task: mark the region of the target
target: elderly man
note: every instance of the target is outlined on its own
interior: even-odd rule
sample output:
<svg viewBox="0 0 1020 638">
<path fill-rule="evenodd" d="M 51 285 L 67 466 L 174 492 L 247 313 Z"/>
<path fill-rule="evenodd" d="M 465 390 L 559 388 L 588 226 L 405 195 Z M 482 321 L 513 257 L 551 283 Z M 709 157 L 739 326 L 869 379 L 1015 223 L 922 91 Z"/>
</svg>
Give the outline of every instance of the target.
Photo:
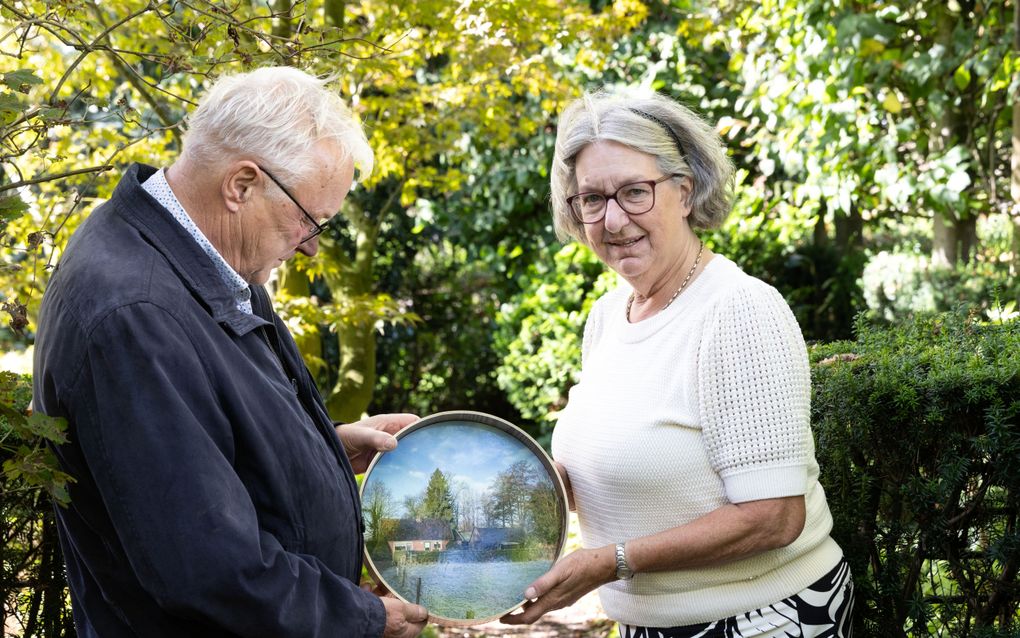
<svg viewBox="0 0 1020 638">
<path fill-rule="evenodd" d="M 44 296 L 37 334 L 34 399 L 37 410 L 69 420 L 69 441 L 55 450 L 63 466 L 74 478 L 70 507 L 56 509 L 79 636 L 224 636 L 311 637 L 417 636 L 428 614 L 423 608 L 359 588 L 363 530 L 355 473 L 364 470 L 370 455 L 397 445 L 392 434 L 416 419 L 413 414 L 382 415 L 335 428 L 285 326 L 274 312 L 264 286 L 273 269 L 299 252 L 314 257 L 319 236 L 350 190 L 356 166 L 368 173 L 373 159 L 365 135 L 341 100 L 313 77 L 292 68 L 269 68 L 221 79 L 209 90 L 190 119 L 181 156 L 165 171 L 137 164 L 127 170 L 110 200 L 93 212 L 72 237 Z"/>
</svg>

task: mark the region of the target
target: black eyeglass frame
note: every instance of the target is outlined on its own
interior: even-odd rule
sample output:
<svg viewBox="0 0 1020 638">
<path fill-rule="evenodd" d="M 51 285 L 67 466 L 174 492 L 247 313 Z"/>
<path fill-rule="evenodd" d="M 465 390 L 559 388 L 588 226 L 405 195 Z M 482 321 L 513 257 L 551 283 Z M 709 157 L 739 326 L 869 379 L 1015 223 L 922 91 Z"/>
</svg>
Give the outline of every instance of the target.
<svg viewBox="0 0 1020 638">
<path fill-rule="evenodd" d="M 311 224 L 313 229 L 301 241 L 302 244 L 307 242 L 323 233 L 328 227 L 328 222 L 319 223 L 297 200 L 283 184 L 269 171 L 260 165 L 256 164 L 257 166 L 299 209 Z"/>
<path fill-rule="evenodd" d="M 608 201 L 614 200 L 620 208 L 629 215 L 640 215 L 646 213 L 655 207 L 656 187 L 659 184 L 675 177 L 683 177 L 683 175 L 674 173 L 665 175 L 659 179 L 641 180 L 624 184 L 610 194 L 593 191 L 581 192 L 566 198 L 567 205 L 574 219 L 580 224 L 594 224 L 603 220 L 608 209 Z M 626 188 L 638 184 L 643 184 L 651 186 L 652 196 L 651 203 L 647 209 L 637 212 L 630 211 L 626 205 L 617 198 L 617 194 Z M 580 213 L 574 206 L 574 202 L 584 195 L 598 195 L 604 198 L 602 213 L 597 219 L 587 221 L 582 218 Z"/>
</svg>

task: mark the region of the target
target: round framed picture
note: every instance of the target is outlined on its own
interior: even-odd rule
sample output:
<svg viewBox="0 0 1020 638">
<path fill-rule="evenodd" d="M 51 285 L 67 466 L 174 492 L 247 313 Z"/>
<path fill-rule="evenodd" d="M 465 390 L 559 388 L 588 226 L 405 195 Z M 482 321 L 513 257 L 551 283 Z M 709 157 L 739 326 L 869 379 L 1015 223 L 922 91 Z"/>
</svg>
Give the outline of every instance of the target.
<svg viewBox="0 0 1020 638">
<path fill-rule="evenodd" d="M 430 610 L 430 622 L 450 626 L 469 626 L 494 620 L 524 604 L 524 588 L 550 568 L 563 551 L 567 530 L 567 501 L 565 488 L 550 458 L 530 436 L 506 420 L 480 412 L 458 411 L 430 415 L 399 432 L 397 449 L 377 456 L 367 470 L 361 488 L 368 569 L 377 582 L 407 602 L 420 604 Z"/>
</svg>

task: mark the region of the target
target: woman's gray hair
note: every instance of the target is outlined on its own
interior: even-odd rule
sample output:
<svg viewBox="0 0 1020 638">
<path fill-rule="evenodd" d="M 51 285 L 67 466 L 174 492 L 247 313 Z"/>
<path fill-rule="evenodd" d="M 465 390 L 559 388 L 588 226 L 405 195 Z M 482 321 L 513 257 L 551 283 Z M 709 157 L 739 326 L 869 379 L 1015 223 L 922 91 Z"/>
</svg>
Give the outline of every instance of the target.
<svg viewBox="0 0 1020 638">
<path fill-rule="evenodd" d="M 196 160 L 199 164 L 216 165 L 225 159 L 245 155 L 267 164 L 282 180 L 293 181 L 307 175 L 313 167 L 312 148 L 322 140 L 337 141 L 344 159 L 351 157 L 363 176 L 372 173 L 374 156 L 361 125 L 338 95 L 326 88 L 326 80 L 318 79 L 294 67 L 262 67 L 247 73 L 224 76 L 218 79 L 202 98 L 197 109 L 188 117 L 182 155 Z"/>
<path fill-rule="evenodd" d="M 587 245 L 583 225 L 575 220 L 566 201 L 567 197 L 577 192 L 576 157 L 587 145 L 600 141 L 614 141 L 655 157 L 659 168 L 665 174 L 676 174 L 691 177 L 692 190 L 687 201 L 691 208 L 689 223 L 693 229 L 716 228 L 722 224 L 731 210 L 733 166 L 719 137 L 713 128 L 688 108 L 665 96 L 648 92 L 627 91 L 611 93 L 600 91 L 587 94 L 569 105 L 560 116 L 551 175 L 551 192 L 555 231 L 561 240 L 575 239 Z"/>
</svg>

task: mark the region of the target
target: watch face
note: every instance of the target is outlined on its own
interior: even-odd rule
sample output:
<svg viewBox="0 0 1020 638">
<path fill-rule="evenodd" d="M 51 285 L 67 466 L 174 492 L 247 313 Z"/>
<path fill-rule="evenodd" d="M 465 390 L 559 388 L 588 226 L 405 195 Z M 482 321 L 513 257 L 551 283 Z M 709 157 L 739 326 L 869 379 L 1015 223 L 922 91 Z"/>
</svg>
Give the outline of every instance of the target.
<svg viewBox="0 0 1020 638">
<path fill-rule="evenodd" d="M 434 623 L 458 626 L 478 624 L 496 619 L 524 603 L 523 589 L 549 569 L 562 552 L 566 535 L 567 507 L 565 489 L 550 459 L 538 444 L 519 428 L 497 417 L 477 412 L 444 412 L 427 417 L 397 433 L 398 447 L 376 458 L 366 472 L 361 488 L 368 569 L 377 581 L 400 598 L 427 608 Z"/>
</svg>

